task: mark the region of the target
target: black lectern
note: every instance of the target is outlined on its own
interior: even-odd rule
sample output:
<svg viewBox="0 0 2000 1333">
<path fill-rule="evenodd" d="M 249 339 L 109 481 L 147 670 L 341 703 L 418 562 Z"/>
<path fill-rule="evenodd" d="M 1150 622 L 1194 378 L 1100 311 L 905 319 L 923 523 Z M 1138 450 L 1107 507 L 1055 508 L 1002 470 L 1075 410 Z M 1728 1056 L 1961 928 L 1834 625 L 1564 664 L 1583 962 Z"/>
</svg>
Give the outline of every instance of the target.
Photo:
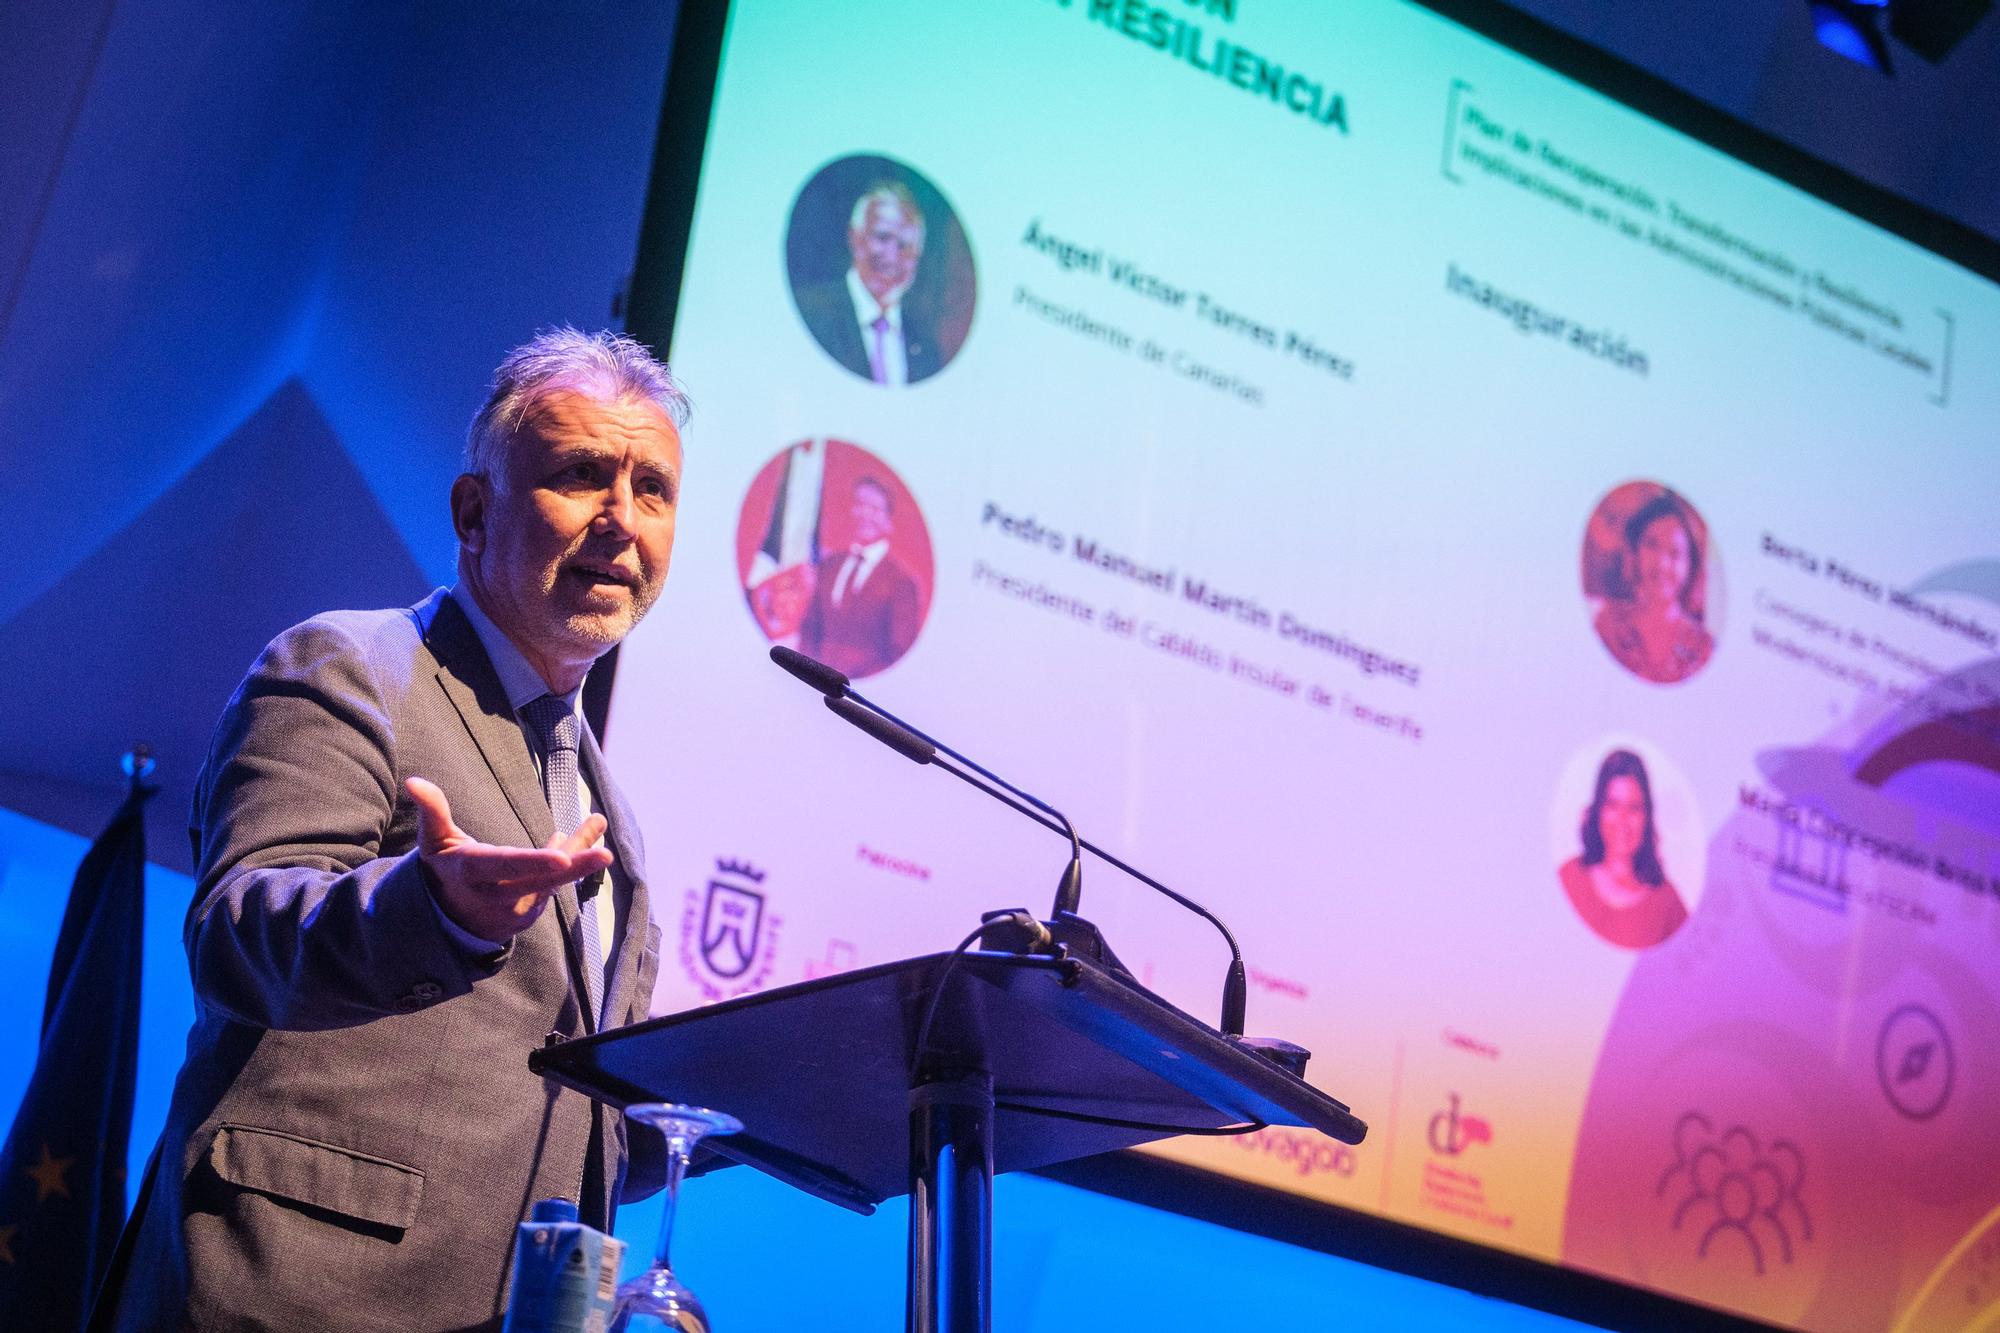
<svg viewBox="0 0 2000 1333">
<path fill-rule="evenodd" d="M 907 1325 L 911 1333 L 986 1333 L 990 1326 L 991 1177 L 999 1172 L 1049 1165 L 1187 1132 L 1260 1124 L 1306 1125 L 1348 1143 L 1360 1143 L 1367 1127 L 1348 1110 L 1251 1046 L 1223 1036 L 1145 990 L 1082 958 L 975 952 L 910 959 L 756 994 L 534 1051 L 530 1068 L 613 1105 L 670 1100 L 724 1109 L 744 1121 L 745 1133 L 704 1146 L 823 1199 L 865 1213 L 895 1194 L 911 1193 Z M 922 1062 L 914 1046 L 935 1001 Z"/>
</svg>

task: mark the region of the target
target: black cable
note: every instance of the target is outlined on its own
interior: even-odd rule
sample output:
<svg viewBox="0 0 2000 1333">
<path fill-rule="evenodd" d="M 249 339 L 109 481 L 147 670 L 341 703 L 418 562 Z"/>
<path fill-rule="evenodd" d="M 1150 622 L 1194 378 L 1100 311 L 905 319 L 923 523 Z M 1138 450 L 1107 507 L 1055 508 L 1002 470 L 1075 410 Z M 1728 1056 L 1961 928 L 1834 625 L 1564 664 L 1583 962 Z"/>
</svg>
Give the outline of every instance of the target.
<svg viewBox="0 0 2000 1333">
<path fill-rule="evenodd" d="M 1205 1127 L 1138 1121 L 1016 1102 L 995 1101 L 995 1109 L 1152 1133 L 1197 1136 L 1239 1136 L 1268 1128 L 1268 1123 L 1254 1120 L 1231 1126 Z M 993 923 L 989 921 L 969 932 L 953 949 L 942 964 L 918 1029 L 912 1060 L 913 1075 L 921 1072 L 925 1057 L 931 1053 L 930 1038 L 936 1016 L 954 968 Z"/>
<path fill-rule="evenodd" d="M 995 1101 L 996 1109 L 1076 1121 L 1119 1128 L 1193 1136 L 1237 1136 L 1268 1128 L 1268 1123 L 1254 1120 L 1237 1125 L 1220 1127 L 1200 1127 L 1136 1121 L 1014 1102 Z"/>
<path fill-rule="evenodd" d="M 942 965 L 918 1031 L 912 1061 L 912 1072 L 920 1071 L 925 1057 L 929 1052 L 930 1034 L 937 1011 L 953 968 L 969 949 L 987 931 L 987 922 L 969 933 L 953 950 Z"/>
</svg>

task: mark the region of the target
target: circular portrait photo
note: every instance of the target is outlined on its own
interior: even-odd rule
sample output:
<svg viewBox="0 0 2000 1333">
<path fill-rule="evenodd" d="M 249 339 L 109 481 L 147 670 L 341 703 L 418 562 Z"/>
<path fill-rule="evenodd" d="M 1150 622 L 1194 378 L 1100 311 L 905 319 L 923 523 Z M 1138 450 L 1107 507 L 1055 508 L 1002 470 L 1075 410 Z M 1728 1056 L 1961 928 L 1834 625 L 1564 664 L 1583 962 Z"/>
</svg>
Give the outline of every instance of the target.
<svg viewBox="0 0 2000 1333">
<path fill-rule="evenodd" d="M 1587 526 L 1582 551 L 1582 588 L 1593 610 L 1593 627 L 1606 649 L 1627 670 L 1644 680 L 1665 685 L 1685 681 L 1701 671 L 1711 657 L 1715 642 L 1715 610 L 1719 605 L 1719 577 L 1711 559 L 1706 523 L 1689 502 L 1666 486 L 1653 481 L 1632 481 L 1615 488 L 1598 503 Z"/>
<path fill-rule="evenodd" d="M 1577 916 L 1604 941 L 1624 949 L 1643 950 L 1659 944 L 1681 929 L 1699 899 L 1706 865 L 1705 838 L 1690 786 L 1676 768 L 1647 743 L 1614 737 L 1577 752 L 1565 768 L 1551 813 L 1551 847 L 1561 889 Z"/>
<path fill-rule="evenodd" d="M 786 259 L 792 294 L 805 326 L 828 356 L 858 377 L 887 387 L 919 383 L 942 370 L 960 350 L 970 330 L 977 282 L 969 243 L 957 216 L 936 187 L 914 169 L 889 157 L 860 155 L 840 158 L 821 168 L 802 188 L 792 208 L 786 243 Z"/>
<path fill-rule="evenodd" d="M 926 522 L 912 495 L 894 471 L 872 453 L 845 441 L 810 439 L 784 449 L 758 472 L 742 504 L 737 533 L 737 565 L 749 608 L 766 638 L 821 660 L 854 679 L 875 675 L 901 659 L 915 643 L 929 610 L 934 582 L 934 557 Z"/>
</svg>

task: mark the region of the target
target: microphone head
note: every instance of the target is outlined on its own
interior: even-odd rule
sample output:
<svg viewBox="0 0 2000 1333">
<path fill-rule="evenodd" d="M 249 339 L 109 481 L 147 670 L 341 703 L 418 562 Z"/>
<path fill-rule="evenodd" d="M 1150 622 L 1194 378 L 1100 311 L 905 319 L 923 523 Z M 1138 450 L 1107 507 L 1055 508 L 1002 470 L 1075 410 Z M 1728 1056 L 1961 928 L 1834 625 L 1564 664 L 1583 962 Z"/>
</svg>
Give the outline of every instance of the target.
<svg viewBox="0 0 2000 1333">
<path fill-rule="evenodd" d="M 1064 914 L 1075 915 L 1080 905 L 1081 878 L 1082 868 L 1080 859 L 1074 856 L 1063 870 L 1056 893 L 1054 915 L 1059 916 Z"/>
<path fill-rule="evenodd" d="M 824 702 L 829 709 L 890 748 L 919 764 L 929 764 L 935 760 L 936 747 L 892 719 L 863 707 L 857 698 L 829 697 Z"/>
<path fill-rule="evenodd" d="M 1247 1003 L 1247 980 L 1245 967 L 1240 958 L 1235 958 L 1226 973 L 1220 1032 L 1227 1036 L 1241 1038 L 1245 1028 Z"/>
<path fill-rule="evenodd" d="M 826 664 L 786 646 L 776 645 L 770 649 L 770 659 L 791 674 L 832 700 L 844 698 L 850 689 L 850 680 L 846 675 Z"/>
</svg>

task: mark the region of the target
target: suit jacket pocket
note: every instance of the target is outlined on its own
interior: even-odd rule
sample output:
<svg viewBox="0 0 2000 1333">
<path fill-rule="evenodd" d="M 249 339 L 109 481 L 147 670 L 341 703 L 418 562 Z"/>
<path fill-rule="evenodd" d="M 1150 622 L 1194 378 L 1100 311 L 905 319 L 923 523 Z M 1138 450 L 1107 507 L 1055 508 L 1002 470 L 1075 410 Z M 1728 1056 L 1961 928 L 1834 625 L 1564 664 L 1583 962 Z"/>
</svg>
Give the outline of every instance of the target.
<svg viewBox="0 0 2000 1333">
<path fill-rule="evenodd" d="M 209 1151 L 210 1164 L 222 1180 L 235 1186 L 384 1227 L 406 1229 L 414 1223 L 426 1178 L 412 1167 L 301 1136 L 252 1126 L 225 1124 L 219 1127 Z"/>
</svg>

